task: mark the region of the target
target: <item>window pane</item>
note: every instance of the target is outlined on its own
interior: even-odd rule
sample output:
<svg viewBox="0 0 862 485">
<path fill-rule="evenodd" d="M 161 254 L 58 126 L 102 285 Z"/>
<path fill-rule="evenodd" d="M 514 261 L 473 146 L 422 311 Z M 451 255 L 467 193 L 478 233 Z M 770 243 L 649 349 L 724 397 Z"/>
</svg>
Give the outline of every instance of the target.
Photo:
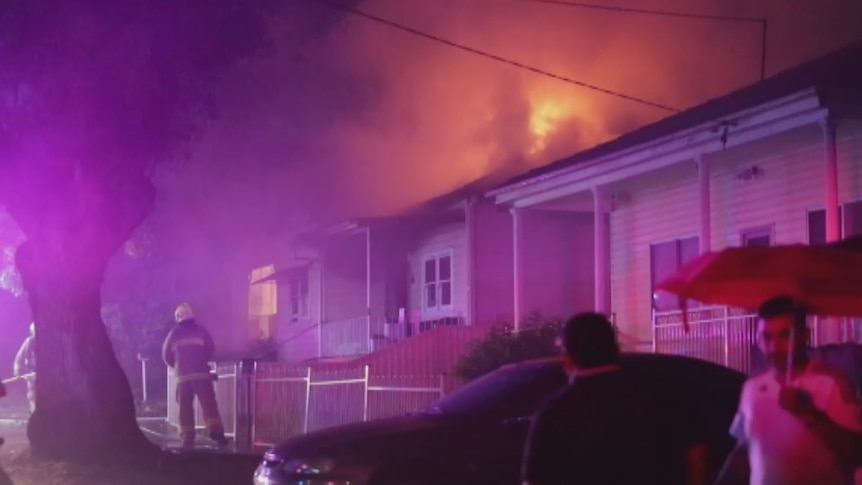
<svg viewBox="0 0 862 485">
<path fill-rule="evenodd" d="M 439 259 L 439 280 L 444 281 L 451 280 L 451 263 L 452 261 L 450 256 L 444 256 Z"/>
<path fill-rule="evenodd" d="M 437 307 L 437 303 L 436 286 L 435 284 L 426 284 L 425 287 L 425 308 L 432 308 Z"/>
<path fill-rule="evenodd" d="M 677 241 L 672 241 L 664 243 L 651 245 L 650 251 L 651 255 L 651 293 L 653 296 L 653 308 L 659 311 L 673 310 L 679 308 L 679 300 L 676 296 L 663 292 L 656 292 L 656 286 L 665 279 L 673 274 L 676 270 L 678 266 L 679 256 L 679 245 Z"/>
<path fill-rule="evenodd" d="M 743 246 L 748 247 L 767 247 L 771 246 L 772 240 L 772 231 L 768 228 L 758 228 L 743 232 L 742 239 Z"/>
<path fill-rule="evenodd" d="M 826 223 L 825 210 L 816 210 L 808 212 L 808 241 L 810 245 L 821 245 L 826 243 Z"/>
<path fill-rule="evenodd" d="M 862 201 L 858 201 L 844 205 L 843 215 L 844 233 L 844 237 L 862 235 Z"/>
<path fill-rule="evenodd" d="M 767 235 L 759 235 L 746 238 L 745 242 L 745 246 L 750 247 L 769 247 L 771 244 L 771 237 Z"/>
<path fill-rule="evenodd" d="M 425 267 L 424 271 L 425 277 L 425 283 L 432 283 L 437 281 L 436 262 L 438 261 L 435 259 L 430 259 L 425 261 Z"/>
<path fill-rule="evenodd" d="M 447 306 L 452 304 L 452 299 L 451 282 L 444 282 L 439 285 L 440 291 L 440 302 L 441 306 Z"/>
<path fill-rule="evenodd" d="M 680 266 L 697 258 L 700 254 L 700 244 L 699 237 L 692 237 L 686 239 L 680 240 Z M 688 308 L 693 308 L 698 306 L 701 304 L 693 300 L 689 300 L 687 303 Z"/>
<path fill-rule="evenodd" d="M 693 237 L 681 240 L 680 241 L 680 264 L 684 264 L 697 258 L 700 254 L 700 244 L 699 237 Z"/>
</svg>

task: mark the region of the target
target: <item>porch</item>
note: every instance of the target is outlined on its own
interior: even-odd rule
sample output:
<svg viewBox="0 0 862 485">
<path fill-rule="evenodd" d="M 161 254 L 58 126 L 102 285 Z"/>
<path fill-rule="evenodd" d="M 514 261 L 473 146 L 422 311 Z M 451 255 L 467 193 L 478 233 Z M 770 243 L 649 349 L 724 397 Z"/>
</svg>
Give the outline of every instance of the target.
<svg viewBox="0 0 862 485">
<path fill-rule="evenodd" d="M 522 279 L 522 254 L 527 250 L 519 218 L 538 211 L 563 211 L 573 214 L 588 214 L 594 221 L 588 235 L 592 240 L 594 300 L 593 310 L 615 314 L 621 330 L 664 350 L 679 344 L 681 349 L 740 368 L 748 368 L 750 358 L 740 355 L 740 342 L 750 342 L 744 331 L 748 317 L 741 311 L 698 308 L 692 316 L 692 333 L 681 341 L 669 321 L 681 314 L 675 299 L 655 292 L 656 285 L 697 254 L 729 246 L 816 243 L 836 240 L 856 226 L 854 201 L 862 197 L 862 186 L 858 182 L 858 158 L 862 152 L 862 123 L 848 117 L 837 122 L 831 107 L 826 105 L 812 88 L 755 104 L 747 97 L 720 99 L 649 126 L 531 173 L 491 193 L 499 204 L 510 205 L 516 221 L 516 281 Z M 733 123 L 716 122 L 714 116 L 718 107 Z M 694 336 L 703 340 L 702 348 L 692 348 Z M 571 249 L 577 244 L 571 239 L 561 243 Z M 555 241 L 545 240 L 542 245 L 560 245 Z"/>
<path fill-rule="evenodd" d="M 762 365 L 761 358 L 756 348 L 755 334 L 756 316 L 747 310 L 723 306 L 703 306 L 689 310 L 689 332 L 683 329 L 683 314 L 682 310 L 662 311 L 654 311 L 652 318 L 653 348 L 654 352 L 689 356 L 709 361 L 747 373 L 760 369 Z M 809 324 L 810 347 L 820 347 L 833 344 L 850 343 L 862 343 L 862 319 L 810 317 Z"/>
<path fill-rule="evenodd" d="M 391 319 L 366 315 L 326 322 L 322 322 L 319 326 L 319 345 L 318 358 L 354 357 L 382 350 L 414 336 L 440 326 L 460 326 L 465 324 L 465 319 L 461 316 L 454 316 L 441 318 L 434 320 L 423 320 L 419 318 L 418 312 L 411 312 L 412 318 L 408 319 L 401 318 Z"/>
</svg>

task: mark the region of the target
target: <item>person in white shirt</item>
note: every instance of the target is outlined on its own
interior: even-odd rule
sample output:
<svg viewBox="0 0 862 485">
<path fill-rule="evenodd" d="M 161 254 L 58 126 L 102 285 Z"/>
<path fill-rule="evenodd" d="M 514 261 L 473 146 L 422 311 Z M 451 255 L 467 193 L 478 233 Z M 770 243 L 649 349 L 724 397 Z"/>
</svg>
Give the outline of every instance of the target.
<svg viewBox="0 0 862 485">
<path fill-rule="evenodd" d="M 753 485 L 848 485 L 854 483 L 854 469 L 857 463 L 858 433 L 862 432 L 862 417 L 854 388 L 840 372 L 819 361 L 809 359 L 806 352 L 808 341 L 805 310 L 791 298 L 778 297 L 765 302 L 758 311 L 757 341 L 770 366 L 769 370 L 748 380 L 743 387 L 738 411 L 729 432 L 738 440 L 737 448 L 731 454 L 716 483 L 722 485 L 746 483 Z"/>
</svg>

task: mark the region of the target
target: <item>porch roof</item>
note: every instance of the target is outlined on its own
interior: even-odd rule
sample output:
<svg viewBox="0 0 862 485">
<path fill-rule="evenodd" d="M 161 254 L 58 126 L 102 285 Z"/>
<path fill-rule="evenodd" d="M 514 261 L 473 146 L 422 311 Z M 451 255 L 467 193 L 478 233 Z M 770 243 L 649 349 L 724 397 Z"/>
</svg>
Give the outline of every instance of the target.
<svg viewBox="0 0 862 485">
<path fill-rule="evenodd" d="M 815 99 L 819 107 L 828 106 L 834 112 L 851 108 L 856 114 L 862 103 L 862 62 L 862 40 L 821 57 L 784 71 L 765 80 L 730 93 L 638 129 L 607 142 L 515 177 L 491 191 L 489 195 L 497 197 L 500 203 L 500 196 L 566 173 L 579 170 L 588 165 L 598 164 L 634 151 L 655 151 L 655 144 L 671 141 L 680 136 L 691 136 L 696 129 L 712 131 L 714 142 L 718 141 L 721 123 L 725 121 L 737 122 L 735 118 L 755 114 L 762 114 L 763 108 L 773 109 L 782 105 L 782 101 L 797 100 L 806 95 Z M 742 128 L 740 122 L 730 129 L 731 135 Z"/>
<path fill-rule="evenodd" d="M 305 270 L 311 265 L 311 261 L 299 261 L 278 269 L 274 273 L 250 283 L 252 285 L 265 282 L 274 281 L 282 281 L 288 279 L 298 271 Z"/>
</svg>

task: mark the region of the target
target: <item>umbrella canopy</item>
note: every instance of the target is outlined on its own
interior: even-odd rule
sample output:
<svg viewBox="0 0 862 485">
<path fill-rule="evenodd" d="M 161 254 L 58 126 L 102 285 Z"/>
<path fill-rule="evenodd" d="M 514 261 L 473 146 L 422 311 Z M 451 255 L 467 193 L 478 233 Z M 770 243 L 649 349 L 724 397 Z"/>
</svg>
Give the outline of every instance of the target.
<svg viewBox="0 0 862 485">
<path fill-rule="evenodd" d="M 826 246 L 791 245 L 767 247 L 735 247 L 705 254 L 684 265 L 673 275 L 658 285 L 658 289 L 678 295 L 682 298 L 749 309 L 755 309 L 767 300 L 776 296 L 787 296 L 795 298 L 812 314 L 828 316 L 862 316 L 862 251 L 854 250 L 851 244 L 836 243 Z"/>
</svg>

